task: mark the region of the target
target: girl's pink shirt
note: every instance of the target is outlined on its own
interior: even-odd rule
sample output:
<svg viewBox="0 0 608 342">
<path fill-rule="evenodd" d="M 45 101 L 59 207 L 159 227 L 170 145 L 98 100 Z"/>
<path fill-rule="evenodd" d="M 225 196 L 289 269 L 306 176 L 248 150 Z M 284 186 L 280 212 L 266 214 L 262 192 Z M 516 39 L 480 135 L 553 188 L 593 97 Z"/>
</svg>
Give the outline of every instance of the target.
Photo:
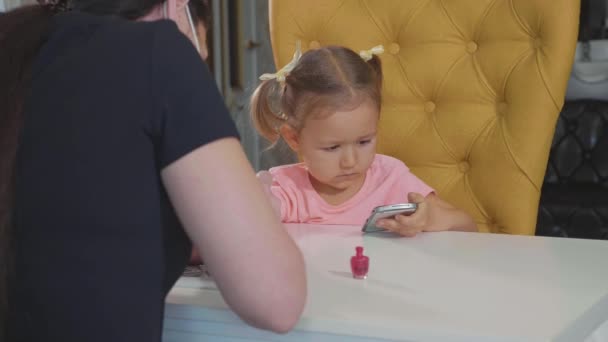
<svg viewBox="0 0 608 342">
<path fill-rule="evenodd" d="M 302 163 L 288 165 L 272 168 L 269 171 L 273 177 L 271 192 L 281 201 L 281 220 L 285 223 L 306 223 L 344 225 L 363 225 L 372 210 L 377 206 L 408 202 L 407 195 L 411 192 L 416 192 L 426 196 L 435 190 L 411 173 L 406 165 L 399 160 L 388 156 L 377 154 L 367 172 L 363 186 L 354 196 L 345 202 L 336 206 L 328 204 L 315 190 L 311 184 L 306 166 Z"/>
</svg>

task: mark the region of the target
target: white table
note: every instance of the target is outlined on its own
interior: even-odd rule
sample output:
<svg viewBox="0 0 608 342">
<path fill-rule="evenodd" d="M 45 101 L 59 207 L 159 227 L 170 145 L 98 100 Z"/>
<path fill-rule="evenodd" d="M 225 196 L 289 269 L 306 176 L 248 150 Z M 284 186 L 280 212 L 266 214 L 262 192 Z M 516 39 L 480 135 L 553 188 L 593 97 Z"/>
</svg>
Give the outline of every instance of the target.
<svg viewBox="0 0 608 342">
<path fill-rule="evenodd" d="M 212 282 L 182 278 L 168 296 L 165 318 L 164 341 L 375 341 L 511 341 L 608 342 L 608 288 L 608 241 L 598 241 L 454 232 L 428 233 L 410 239 L 381 234 L 361 236 L 358 227 L 336 226 L 288 225 L 288 229 L 302 250 L 307 263 L 309 295 L 304 313 L 295 330 L 285 335 L 278 335 L 248 327 L 229 310 Z M 351 277 L 349 261 L 357 245 L 363 245 L 370 258 L 370 271 L 366 280 L 356 280 Z"/>
</svg>

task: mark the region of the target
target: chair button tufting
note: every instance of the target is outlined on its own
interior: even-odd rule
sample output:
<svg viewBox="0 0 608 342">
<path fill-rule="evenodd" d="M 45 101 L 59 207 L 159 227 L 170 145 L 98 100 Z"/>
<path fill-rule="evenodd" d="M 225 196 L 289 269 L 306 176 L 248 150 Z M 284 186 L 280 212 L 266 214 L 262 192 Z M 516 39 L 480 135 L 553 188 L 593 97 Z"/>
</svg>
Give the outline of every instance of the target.
<svg viewBox="0 0 608 342">
<path fill-rule="evenodd" d="M 475 42 L 471 41 L 467 43 L 466 48 L 467 52 L 471 54 L 477 51 L 478 47 L 478 46 Z"/>
<path fill-rule="evenodd" d="M 459 170 L 463 173 L 465 173 L 469 171 L 470 169 L 470 165 L 467 161 L 463 161 L 458 164 L 458 166 Z"/>
<path fill-rule="evenodd" d="M 429 101 L 424 104 L 424 108 L 425 112 L 430 113 L 434 112 L 436 108 L 435 102 Z"/>
<path fill-rule="evenodd" d="M 400 48 L 399 44 L 395 43 L 391 43 L 388 48 L 389 53 L 394 54 L 392 55 L 399 53 L 400 49 Z"/>
<path fill-rule="evenodd" d="M 507 110 L 508 110 L 508 106 L 506 102 L 501 102 L 497 104 L 497 113 L 502 115 L 506 114 Z"/>
<path fill-rule="evenodd" d="M 318 41 L 314 40 L 312 41 L 310 41 L 309 46 L 310 49 L 317 49 L 321 47 L 320 43 Z"/>
</svg>

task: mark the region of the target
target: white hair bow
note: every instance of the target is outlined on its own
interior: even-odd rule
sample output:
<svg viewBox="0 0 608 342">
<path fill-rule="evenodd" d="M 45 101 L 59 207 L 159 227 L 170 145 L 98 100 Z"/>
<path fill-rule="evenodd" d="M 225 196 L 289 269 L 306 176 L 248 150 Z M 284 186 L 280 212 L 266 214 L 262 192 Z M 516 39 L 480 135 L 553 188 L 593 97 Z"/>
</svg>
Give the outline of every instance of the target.
<svg viewBox="0 0 608 342">
<path fill-rule="evenodd" d="M 359 52 L 360 57 L 366 62 L 372 59 L 373 55 L 378 55 L 383 53 L 384 49 L 383 45 L 379 45 L 367 50 L 363 50 Z"/>
<path fill-rule="evenodd" d="M 276 79 L 279 83 L 284 83 L 287 75 L 294 69 L 298 62 L 302 54 L 301 51 L 301 44 L 299 40 L 296 43 L 296 50 L 291 61 L 286 65 L 275 73 L 267 73 L 263 74 L 258 78 L 261 80 L 265 80 Z"/>
</svg>

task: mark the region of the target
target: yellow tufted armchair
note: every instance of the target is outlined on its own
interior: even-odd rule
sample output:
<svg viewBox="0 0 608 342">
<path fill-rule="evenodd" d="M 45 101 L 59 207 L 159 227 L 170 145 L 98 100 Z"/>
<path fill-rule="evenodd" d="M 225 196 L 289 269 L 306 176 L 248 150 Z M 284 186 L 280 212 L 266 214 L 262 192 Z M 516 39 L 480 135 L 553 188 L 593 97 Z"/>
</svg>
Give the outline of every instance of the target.
<svg viewBox="0 0 608 342">
<path fill-rule="evenodd" d="M 297 39 L 301 41 L 304 50 L 327 45 L 343 45 L 358 51 L 383 43 L 386 51 L 381 57 L 384 72 L 383 99 L 380 127 L 379 152 L 397 157 L 405 162 L 413 172 L 437 190 L 441 197 L 471 214 L 476 220 L 481 231 L 516 234 L 534 234 L 540 192 L 556 121 L 562 105 L 573 58 L 578 28 L 579 0 L 270 0 L 270 31 L 276 65 L 283 66 L 291 59 Z"/>
</svg>

